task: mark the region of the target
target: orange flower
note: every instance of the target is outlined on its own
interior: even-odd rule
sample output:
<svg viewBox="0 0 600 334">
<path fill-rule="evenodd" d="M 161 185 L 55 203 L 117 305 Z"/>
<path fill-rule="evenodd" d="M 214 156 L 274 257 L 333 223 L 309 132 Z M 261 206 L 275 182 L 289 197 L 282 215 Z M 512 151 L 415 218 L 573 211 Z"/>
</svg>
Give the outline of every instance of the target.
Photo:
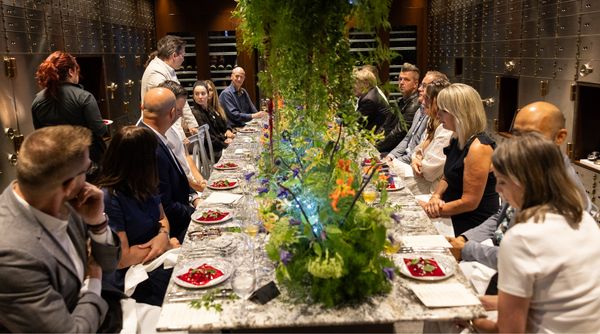
<svg viewBox="0 0 600 334">
<path fill-rule="evenodd" d="M 346 172 L 350 172 L 350 160 L 340 159 L 338 161 L 338 167 L 342 170 Z"/>
<path fill-rule="evenodd" d="M 353 176 L 349 176 L 345 181 L 339 177 L 336 181 L 336 187 L 332 193 L 328 196 L 332 199 L 331 204 L 334 211 L 338 212 L 340 210 L 336 207 L 341 197 L 351 196 L 355 196 L 355 190 L 352 188 Z"/>
</svg>

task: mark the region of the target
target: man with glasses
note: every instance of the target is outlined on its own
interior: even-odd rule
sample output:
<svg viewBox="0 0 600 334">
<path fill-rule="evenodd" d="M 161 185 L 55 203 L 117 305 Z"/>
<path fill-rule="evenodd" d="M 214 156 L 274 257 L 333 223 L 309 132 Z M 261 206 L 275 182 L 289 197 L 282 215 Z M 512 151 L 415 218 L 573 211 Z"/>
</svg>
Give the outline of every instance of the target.
<svg viewBox="0 0 600 334">
<path fill-rule="evenodd" d="M 425 89 L 431 82 L 439 80 L 449 81 L 446 75 L 437 71 L 428 71 L 423 79 L 421 84 L 418 88 L 418 101 L 421 106 L 417 111 L 415 115 L 411 126 L 407 134 L 404 138 L 388 155 L 388 160 L 396 159 L 410 165 L 411 161 L 411 156 L 415 148 L 422 140 L 423 136 L 426 132 L 427 125 L 429 117 L 426 114 L 423 109 Z"/>
<path fill-rule="evenodd" d="M 168 79 L 179 83 L 176 72 L 183 64 L 185 53 L 185 40 L 177 36 L 167 35 L 157 42 L 157 50 L 150 55 L 151 60 L 147 65 L 142 77 L 141 86 L 141 101 L 143 105 L 145 93 L 150 89 L 157 86 Z M 192 134 L 197 133 L 198 124 L 186 100 L 183 110 L 183 120 Z M 182 121 L 180 118 L 173 126 L 182 140 L 186 138 L 182 125 Z"/>
<path fill-rule="evenodd" d="M 17 179 L 6 188 L 0 197 L 0 228 L 6 233 L 0 240 L 0 332 L 97 332 L 109 308 L 101 296 L 101 285 L 102 273 L 116 270 L 120 255 L 120 243 L 115 234 L 108 228 L 108 218 L 104 213 L 103 192 L 86 181 L 86 172 L 90 170 L 89 147 L 91 140 L 91 131 L 79 126 L 62 125 L 43 128 L 35 131 L 26 138 L 21 147 L 17 169 Z"/>
</svg>

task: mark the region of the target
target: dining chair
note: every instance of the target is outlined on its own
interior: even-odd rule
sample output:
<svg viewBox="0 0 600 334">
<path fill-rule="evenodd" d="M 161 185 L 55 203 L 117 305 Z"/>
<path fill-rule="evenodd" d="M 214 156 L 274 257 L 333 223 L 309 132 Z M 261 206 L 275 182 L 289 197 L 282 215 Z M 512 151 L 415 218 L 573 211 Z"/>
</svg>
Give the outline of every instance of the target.
<svg viewBox="0 0 600 334">
<path fill-rule="evenodd" d="M 198 133 L 188 138 L 192 147 L 192 158 L 198 169 L 205 179 L 209 179 L 214 163 L 214 152 L 209 132 L 209 124 L 204 124 L 198 128 Z"/>
</svg>

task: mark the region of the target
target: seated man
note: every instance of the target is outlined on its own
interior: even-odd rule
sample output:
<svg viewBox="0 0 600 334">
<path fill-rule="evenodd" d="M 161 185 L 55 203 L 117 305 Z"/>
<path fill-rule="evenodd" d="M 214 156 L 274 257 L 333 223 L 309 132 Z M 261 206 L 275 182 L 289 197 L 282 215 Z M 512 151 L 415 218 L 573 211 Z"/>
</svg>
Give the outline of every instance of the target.
<svg viewBox="0 0 600 334">
<path fill-rule="evenodd" d="M 453 246 L 452 253 L 458 260 L 475 261 L 497 270 L 497 259 L 498 247 L 504 232 L 511 227 L 514 210 L 505 203 L 497 213 L 476 227 L 455 238 L 448 238 Z M 538 132 L 559 145 L 563 143 L 567 136 L 564 116 L 556 106 L 547 102 L 539 101 L 525 106 L 516 115 L 513 127 L 513 133 Z M 586 211 L 590 211 L 592 207 L 591 202 L 580 180 L 572 166 L 568 157 L 564 154 L 564 159 L 567 170 L 585 200 L 586 206 Z M 487 246 L 480 243 L 490 238 L 495 246 Z"/>
<path fill-rule="evenodd" d="M 386 137 L 398 122 L 398 117 L 392 112 L 388 102 L 378 91 L 377 84 L 377 80 L 374 74 L 366 68 L 362 68 L 354 73 L 355 82 L 354 87 L 354 94 L 358 99 L 357 110 L 365 119 L 363 123 L 363 128 L 374 131 L 374 133 L 378 133 L 383 132 Z"/>
<path fill-rule="evenodd" d="M 219 100 L 226 113 L 230 127 L 243 127 L 249 121 L 256 118 L 261 118 L 267 114 L 263 111 L 257 112 L 257 111 L 246 90 L 242 88 L 245 78 L 245 72 L 243 68 L 239 67 L 235 67 L 232 71 L 231 76 L 231 83 L 219 96 Z"/>
<path fill-rule="evenodd" d="M 397 159 L 407 164 L 411 164 L 411 157 L 415 147 L 421 142 L 426 131 L 428 121 L 428 117 L 421 106 L 415 113 L 412 124 L 407 134 L 402 140 L 388 155 L 388 160 Z M 449 81 L 446 75 L 437 71 L 430 71 L 426 73 L 421 84 L 418 89 L 419 95 L 419 104 L 423 105 L 425 89 L 432 81 L 441 80 Z"/>
<path fill-rule="evenodd" d="M 84 180 L 91 164 L 89 149 L 91 142 L 91 131 L 85 128 L 66 125 L 41 128 L 28 136 L 22 144 L 17 167 L 17 179 L 5 189 L 0 198 L 0 226 L 6 233 L 0 240 L 0 332 L 96 332 L 103 321 L 108 310 L 108 304 L 100 297 L 102 272 L 115 271 L 120 255 L 120 240 L 107 228 L 108 218 L 104 213 L 103 192 Z M 88 236 L 92 240 L 88 247 Z"/>
<path fill-rule="evenodd" d="M 171 227 L 170 234 L 182 243 L 196 204 L 199 199 L 197 193 L 190 187 L 184 170 L 169 146 L 166 132 L 175 122 L 178 118 L 176 107 L 176 97 L 168 88 L 151 88 L 145 95 L 143 105 L 142 122 L 138 125 L 152 130 L 160 141 L 156 152 L 159 178 L 159 191 L 163 207 Z"/>
</svg>

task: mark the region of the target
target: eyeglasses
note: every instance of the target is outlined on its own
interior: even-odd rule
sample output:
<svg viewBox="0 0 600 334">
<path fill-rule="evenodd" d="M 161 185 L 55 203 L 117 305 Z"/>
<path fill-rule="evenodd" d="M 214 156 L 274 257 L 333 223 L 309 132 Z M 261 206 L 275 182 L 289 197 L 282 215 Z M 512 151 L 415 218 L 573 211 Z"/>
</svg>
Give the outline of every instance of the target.
<svg viewBox="0 0 600 334">
<path fill-rule="evenodd" d="M 72 177 L 69 178 L 62 183 L 65 184 L 66 184 L 75 178 L 83 174 L 85 174 L 87 178 L 88 177 L 95 173 L 97 171 L 98 167 L 96 164 L 90 161 L 90 162 L 87 168 L 79 172 Z"/>
</svg>

